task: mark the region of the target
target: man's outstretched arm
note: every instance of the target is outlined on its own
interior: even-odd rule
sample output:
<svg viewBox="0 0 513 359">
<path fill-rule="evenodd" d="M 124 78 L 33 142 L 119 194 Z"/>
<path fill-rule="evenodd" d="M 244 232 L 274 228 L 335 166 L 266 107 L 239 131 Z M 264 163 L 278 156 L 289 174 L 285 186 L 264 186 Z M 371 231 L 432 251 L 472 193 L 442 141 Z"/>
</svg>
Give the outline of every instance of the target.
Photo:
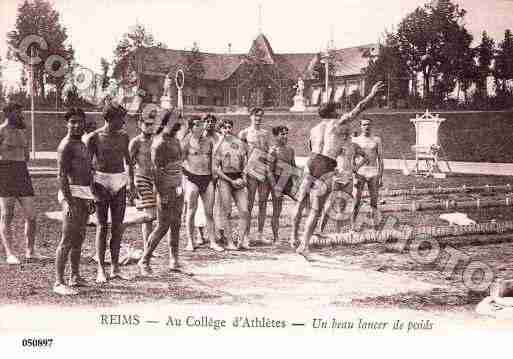
<svg viewBox="0 0 513 359">
<path fill-rule="evenodd" d="M 372 88 L 369 94 L 362 100 L 348 113 L 342 115 L 339 119 L 335 120 L 335 127 L 344 125 L 348 122 L 356 118 L 365 108 L 369 104 L 379 91 L 383 90 L 383 83 L 379 80 Z"/>
</svg>

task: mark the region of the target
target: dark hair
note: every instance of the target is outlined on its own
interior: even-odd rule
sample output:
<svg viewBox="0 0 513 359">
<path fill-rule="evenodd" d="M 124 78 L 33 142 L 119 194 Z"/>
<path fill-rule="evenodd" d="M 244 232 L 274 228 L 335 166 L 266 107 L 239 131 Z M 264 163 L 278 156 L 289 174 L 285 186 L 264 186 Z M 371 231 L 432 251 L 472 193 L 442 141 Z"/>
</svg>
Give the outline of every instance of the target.
<svg viewBox="0 0 513 359">
<path fill-rule="evenodd" d="M 163 114 L 161 120 L 161 122 L 158 129 L 157 128 L 156 134 L 160 134 L 167 125 L 173 113 L 172 111 L 166 110 Z M 173 136 L 180 130 L 181 126 L 180 122 L 176 122 L 171 129 L 170 134 Z"/>
<path fill-rule="evenodd" d="M 216 116 L 210 113 L 207 113 L 209 114 L 205 114 L 202 118 L 204 122 L 205 121 L 211 120 L 215 123 L 217 123 L 217 119 Z"/>
<path fill-rule="evenodd" d="M 65 112 L 64 119 L 67 123 L 71 117 L 75 116 L 85 121 L 86 116 L 84 112 L 81 108 L 76 107 L 72 107 L 71 109 L 70 107 L 66 113 Z"/>
<path fill-rule="evenodd" d="M 221 119 L 220 123 L 220 127 L 224 127 L 226 125 L 224 124 L 229 124 L 233 127 L 234 125 L 233 120 L 228 118 L 223 118 L 225 119 Z"/>
<path fill-rule="evenodd" d="M 264 110 L 262 108 L 258 107 L 252 107 L 249 111 L 250 116 L 255 115 L 258 113 L 264 114 Z"/>
<path fill-rule="evenodd" d="M 202 121 L 202 118 L 200 116 L 194 115 L 195 116 L 191 116 L 188 121 L 188 131 L 191 131 L 193 127 L 194 123 L 194 122 L 198 121 Z"/>
<path fill-rule="evenodd" d="M 282 131 L 286 130 L 288 132 L 289 130 L 287 126 L 279 125 L 278 126 L 274 126 L 272 129 L 272 133 L 274 136 L 278 136 Z"/>
<path fill-rule="evenodd" d="M 336 108 L 336 103 L 332 102 L 327 102 L 329 103 L 324 104 L 319 108 L 318 113 L 320 117 L 324 119 L 329 118 L 335 118 L 337 117 Z"/>
<path fill-rule="evenodd" d="M 127 115 L 127 111 L 123 106 L 114 104 L 113 103 L 109 103 L 104 106 L 103 111 L 103 118 L 107 121 L 109 121 L 115 118 L 123 118 Z"/>
<path fill-rule="evenodd" d="M 15 102 L 9 102 L 3 109 L 3 113 L 7 116 L 8 114 L 17 110 L 21 110 L 22 108 L 23 107 L 19 104 Z"/>
</svg>

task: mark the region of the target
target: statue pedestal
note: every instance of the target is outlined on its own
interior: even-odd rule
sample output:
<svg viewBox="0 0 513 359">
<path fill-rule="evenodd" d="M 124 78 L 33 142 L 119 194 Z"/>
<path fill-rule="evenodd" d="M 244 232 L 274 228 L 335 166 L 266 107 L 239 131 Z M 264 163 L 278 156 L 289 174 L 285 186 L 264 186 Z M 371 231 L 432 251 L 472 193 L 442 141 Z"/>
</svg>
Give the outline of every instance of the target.
<svg viewBox="0 0 513 359">
<path fill-rule="evenodd" d="M 161 108 L 169 110 L 172 109 L 172 104 L 171 97 L 169 96 L 162 96 L 160 100 L 161 102 Z"/>
<path fill-rule="evenodd" d="M 303 96 L 297 95 L 293 97 L 294 103 L 294 105 L 290 109 L 291 112 L 304 112 L 306 109 L 305 104 L 305 100 Z"/>
</svg>

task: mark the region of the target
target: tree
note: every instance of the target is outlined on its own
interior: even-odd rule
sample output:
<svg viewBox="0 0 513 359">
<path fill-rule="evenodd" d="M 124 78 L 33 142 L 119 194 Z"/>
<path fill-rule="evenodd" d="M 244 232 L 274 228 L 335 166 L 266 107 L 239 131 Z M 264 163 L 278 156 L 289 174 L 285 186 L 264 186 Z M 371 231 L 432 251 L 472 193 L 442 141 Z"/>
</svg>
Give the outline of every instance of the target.
<svg viewBox="0 0 513 359">
<path fill-rule="evenodd" d="M 482 98 L 488 97 L 487 86 L 487 80 L 488 76 L 492 73 L 491 68 L 492 62 L 494 57 L 495 47 L 494 40 L 488 36 L 485 30 L 482 34 L 481 44 L 477 48 L 477 57 L 478 63 L 476 77 L 476 82 L 477 94 Z"/>
<path fill-rule="evenodd" d="M 200 51 L 197 43 L 195 41 L 191 50 L 186 56 L 186 70 L 191 87 L 195 88 L 199 85 L 205 74 L 205 69 L 203 65 L 203 56 Z"/>
<path fill-rule="evenodd" d="M 389 103 L 408 96 L 408 90 L 409 80 L 415 76 L 409 73 L 407 64 L 400 51 L 397 35 L 394 33 L 386 33 L 384 44 L 380 44 L 377 58 L 372 58 L 370 52 L 363 55 L 369 58 L 369 64 L 363 71 L 366 77 L 368 83 L 375 83 L 380 80 L 387 85 L 386 89 L 386 93 Z"/>
<path fill-rule="evenodd" d="M 0 110 L 3 106 L 3 105 L 5 98 L 5 90 L 3 85 L 2 76 L 2 72 L 3 68 L 2 63 L 2 59 L 0 55 Z"/>
<path fill-rule="evenodd" d="M 60 66 L 65 66 L 54 60 L 50 65 L 53 71 L 49 71 L 45 69 L 45 63 L 49 56 L 54 55 L 59 55 L 65 60 L 66 64 L 70 63 L 74 56 L 74 51 L 71 45 L 66 44 L 68 37 L 66 30 L 59 22 L 59 13 L 53 9 L 49 1 L 43 0 L 36 0 L 32 1 L 26 0 L 18 7 L 15 29 L 7 34 L 10 51 L 16 61 L 20 62 L 27 66 L 24 55 L 17 50 L 21 43 L 25 39 L 30 35 L 37 35 L 46 41 L 47 49 L 40 48 L 37 43 L 31 43 L 28 49 L 28 56 L 35 50 L 42 61 L 38 64 L 34 66 L 35 87 L 40 96 L 44 98 L 45 90 L 45 84 L 48 83 L 55 85 L 58 91 L 63 88 L 64 76 L 54 76 L 55 72 L 60 71 Z"/>
<path fill-rule="evenodd" d="M 102 90 L 106 90 L 109 85 L 110 79 L 108 75 L 110 64 L 106 59 L 102 57 L 101 60 L 102 75 L 102 79 L 101 86 Z"/>
<path fill-rule="evenodd" d="M 402 20 L 398 27 L 397 34 L 401 56 L 412 73 L 422 73 L 424 86 L 424 97 L 431 97 L 434 88 L 439 99 L 443 98 L 448 93 L 453 90 L 457 80 L 466 76 L 462 70 L 464 64 L 468 65 L 471 55 L 469 49 L 472 38 L 462 23 L 466 11 L 449 0 L 439 0 L 435 4 L 431 3 L 416 9 Z M 435 87 L 430 86 L 433 82 Z"/>
<path fill-rule="evenodd" d="M 495 61 L 495 75 L 497 87 L 502 94 L 509 92 L 508 85 L 509 81 L 513 80 L 513 37 L 511 32 L 508 28 L 505 32 L 504 40 L 499 43 L 497 51 Z"/>
<path fill-rule="evenodd" d="M 155 47 L 164 48 L 168 47 L 164 43 L 156 42 L 153 35 L 142 25 L 138 23 L 130 29 L 130 31 L 124 34 L 116 46 L 114 53 L 113 74 L 112 76 L 120 81 L 120 85 L 126 85 L 132 82 L 133 78 L 132 77 L 133 72 L 137 70 L 135 66 L 135 60 L 133 55 L 136 50 L 143 47 Z"/>
</svg>

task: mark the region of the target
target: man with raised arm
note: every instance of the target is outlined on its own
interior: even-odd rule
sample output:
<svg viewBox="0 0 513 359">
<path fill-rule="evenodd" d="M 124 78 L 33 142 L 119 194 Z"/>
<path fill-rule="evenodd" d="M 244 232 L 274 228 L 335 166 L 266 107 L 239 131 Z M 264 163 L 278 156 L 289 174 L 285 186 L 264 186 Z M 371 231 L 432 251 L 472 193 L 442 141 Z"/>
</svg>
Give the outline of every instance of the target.
<svg viewBox="0 0 513 359">
<path fill-rule="evenodd" d="M 345 128 L 359 115 L 375 96 L 383 87 L 382 83 L 378 82 L 372 88 L 368 96 L 363 99 L 352 111 L 343 115 L 339 118 L 336 118 L 336 113 L 335 104 L 330 105 L 331 111 L 326 111 L 331 113 L 332 119 L 326 123 L 322 132 L 322 140 L 323 144 L 321 153 L 313 153 L 307 163 L 307 173 L 314 178 L 314 186 L 310 192 L 312 203 L 312 208 L 307 219 L 304 232 L 301 238 L 301 242 L 295 253 L 302 255 L 308 260 L 312 260 L 308 253 L 309 249 L 309 242 L 322 212 L 326 200 L 331 190 L 331 178 L 337 165 L 337 158 L 347 143 L 341 139 Z"/>
</svg>

